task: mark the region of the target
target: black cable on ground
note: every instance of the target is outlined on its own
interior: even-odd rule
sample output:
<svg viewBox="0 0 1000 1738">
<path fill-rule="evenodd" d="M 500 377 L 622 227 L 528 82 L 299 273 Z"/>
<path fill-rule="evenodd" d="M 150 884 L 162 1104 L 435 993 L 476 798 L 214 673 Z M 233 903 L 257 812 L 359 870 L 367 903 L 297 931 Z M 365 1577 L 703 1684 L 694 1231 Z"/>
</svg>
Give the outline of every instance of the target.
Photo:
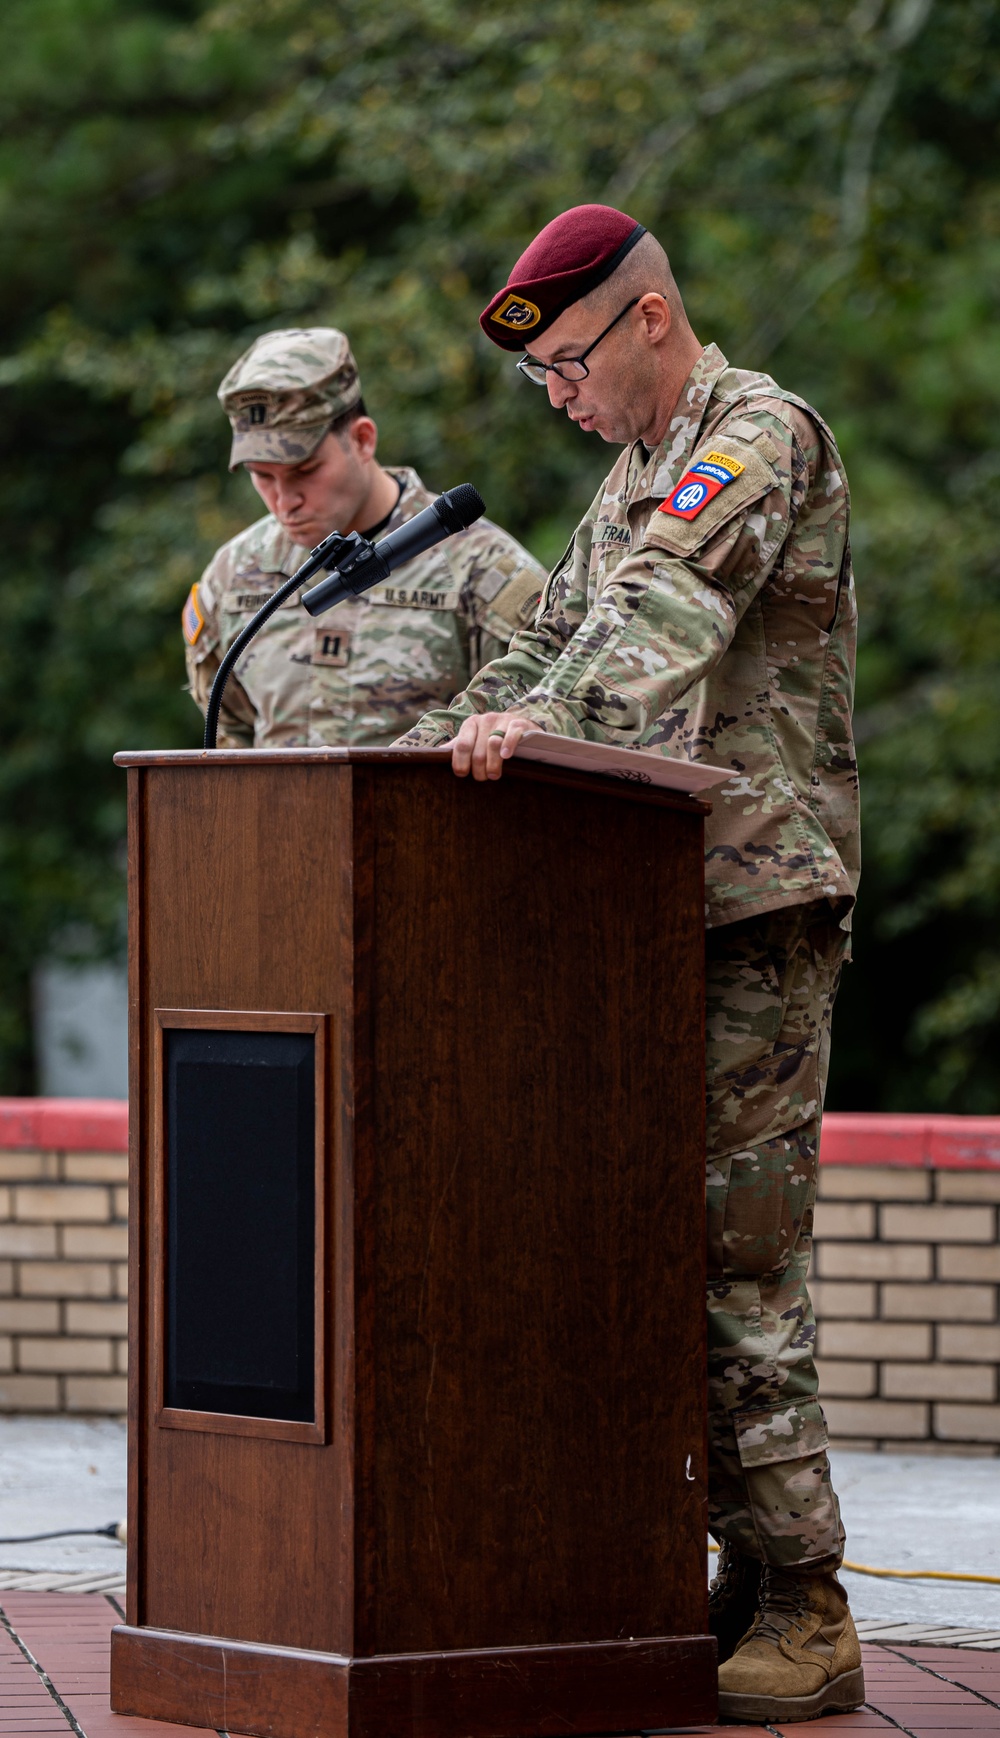
<svg viewBox="0 0 1000 1738">
<path fill-rule="evenodd" d="M 0 1538 L 0 1545 L 18 1544 L 44 1541 L 71 1536 L 98 1536 L 113 1539 L 121 1539 L 122 1522 L 112 1522 L 100 1527 L 63 1529 L 35 1534 Z"/>
</svg>

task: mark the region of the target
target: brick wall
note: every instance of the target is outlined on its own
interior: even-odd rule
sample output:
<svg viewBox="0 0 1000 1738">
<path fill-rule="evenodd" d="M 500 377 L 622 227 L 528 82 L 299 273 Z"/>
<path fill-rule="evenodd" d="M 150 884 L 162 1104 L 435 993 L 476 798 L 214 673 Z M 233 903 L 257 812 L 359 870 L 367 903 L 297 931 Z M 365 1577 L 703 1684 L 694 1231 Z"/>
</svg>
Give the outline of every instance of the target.
<svg viewBox="0 0 1000 1738">
<path fill-rule="evenodd" d="M 87 1101 L 5 1101 L 0 1101 L 0 1411 L 123 1413 L 126 1407 L 127 1179 L 127 1125 L 124 1105 Z"/>
<path fill-rule="evenodd" d="M 1000 1453 L 1000 1244 L 1000 1119 L 830 1114 L 825 1121 L 812 1281 L 823 1392 L 834 1440 L 845 1446 L 982 1454 Z M 126 1106 L 94 1101 L 0 1100 L 0 1411 L 124 1412 L 126 1403 Z"/>
<path fill-rule="evenodd" d="M 831 1116 L 824 1140 L 811 1287 L 817 1318 L 821 1389 L 833 1439 L 842 1446 L 992 1455 L 1000 1449 L 1000 1353 L 998 1209 L 1000 1202 L 1000 1119 L 847 1118 Z M 860 1155 L 858 1124 L 870 1124 Z M 869 1162 L 888 1155 L 892 1164 Z"/>
</svg>

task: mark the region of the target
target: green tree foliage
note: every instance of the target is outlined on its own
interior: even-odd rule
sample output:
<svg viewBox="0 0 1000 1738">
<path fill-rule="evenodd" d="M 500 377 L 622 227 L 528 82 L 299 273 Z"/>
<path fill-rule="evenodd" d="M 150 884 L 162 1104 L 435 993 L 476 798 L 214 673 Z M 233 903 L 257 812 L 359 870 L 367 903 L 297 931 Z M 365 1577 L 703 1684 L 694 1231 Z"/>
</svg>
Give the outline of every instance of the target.
<svg viewBox="0 0 1000 1738">
<path fill-rule="evenodd" d="M 857 951 L 838 1019 L 833 1101 L 844 1107 L 1000 1109 L 1000 727 L 996 724 L 1000 631 L 996 521 L 1000 504 L 1000 0 L 775 0 L 764 10 L 730 0 L 506 0 L 227 0 L 10 0 L 0 148 L 0 297 L 9 336 L 1 369 L 4 509 L 0 867 L 0 1084 L 31 1087 L 26 984 L 32 962 L 55 947 L 117 945 L 123 780 L 108 764 L 113 747 L 194 742 L 198 719 L 183 692 L 176 609 L 214 547 L 257 511 L 245 480 L 225 473 L 226 429 L 213 395 L 224 369 L 256 334 L 278 324 L 339 323 L 350 333 L 387 457 L 414 462 L 434 485 L 476 480 L 495 515 L 554 558 L 608 465 L 608 450 L 569 427 L 478 333 L 477 313 L 536 229 L 564 206 L 590 199 L 623 205 L 667 244 L 699 335 L 812 399 L 838 431 L 853 480 L 863 637 L 858 708 L 866 802 L 866 866 Z"/>
</svg>

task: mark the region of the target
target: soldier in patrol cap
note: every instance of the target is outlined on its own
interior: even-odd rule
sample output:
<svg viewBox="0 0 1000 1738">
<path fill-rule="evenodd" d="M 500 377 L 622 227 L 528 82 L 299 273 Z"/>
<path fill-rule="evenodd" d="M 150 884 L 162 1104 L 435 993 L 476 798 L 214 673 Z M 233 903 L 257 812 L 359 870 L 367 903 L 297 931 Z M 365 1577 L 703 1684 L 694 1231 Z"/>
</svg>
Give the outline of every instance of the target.
<svg viewBox="0 0 1000 1738">
<path fill-rule="evenodd" d="M 851 725 L 856 618 L 850 554 L 848 484 L 832 433 L 815 410 L 763 373 L 735 367 L 694 335 L 662 246 L 627 214 L 592 204 L 563 213 L 539 233 L 481 317 L 484 332 L 503 349 L 526 352 L 516 366 L 577 424 L 624 448 L 546 586 L 535 618 L 447 709 L 433 711 L 403 740 L 416 746 L 452 740 L 455 773 L 495 779 L 526 730 L 538 729 L 730 767 L 706 820 L 709 1526 L 722 1548 L 709 1608 L 720 1651 L 720 1712 L 729 1719 L 786 1723 L 860 1705 L 864 1695 L 860 1648 L 837 1571 L 844 1543 L 813 1359 L 815 1324 L 806 1285 L 832 1006 L 847 945 L 859 868 L 857 779 Z M 641 869 L 622 864 L 623 897 L 641 896 Z"/>
<path fill-rule="evenodd" d="M 225 691 L 218 738 L 219 747 L 389 743 L 429 707 L 443 705 L 489 660 L 503 654 L 516 627 L 532 619 L 545 575 L 538 563 L 508 534 L 484 519 L 398 569 L 390 582 L 339 604 L 316 622 L 301 606 L 298 592 L 273 614 L 238 664 Z M 268 332 L 234 363 L 218 390 L 233 430 L 230 469 L 243 464 L 269 513 L 220 549 L 187 599 L 182 618 L 191 693 L 204 712 L 222 654 L 260 605 L 302 563 L 308 550 L 334 529 L 377 538 L 396 528 L 435 499 L 411 468 L 381 466 L 376 459 L 377 430 L 363 403 L 357 367 L 345 335 L 331 327 Z"/>
</svg>

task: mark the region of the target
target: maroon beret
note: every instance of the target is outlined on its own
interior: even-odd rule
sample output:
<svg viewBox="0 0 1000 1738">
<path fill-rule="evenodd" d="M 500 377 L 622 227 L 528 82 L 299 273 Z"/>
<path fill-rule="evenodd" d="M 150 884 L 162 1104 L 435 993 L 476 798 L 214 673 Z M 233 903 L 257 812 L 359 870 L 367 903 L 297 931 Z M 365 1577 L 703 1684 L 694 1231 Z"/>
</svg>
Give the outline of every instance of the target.
<svg viewBox="0 0 1000 1738">
<path fill-rule="evenodd" d="M 611 207 L 589 203 L 568 210 L 548 223 L 516 262 L 504 289 L 497 293 L 479 319 L 483 330 L 494 343 L 508 350 L 523 350 L 527 334 L 534 341 L 570 306 L 610 276 L 646 231 L 633 218 Z"/>
</svg>

